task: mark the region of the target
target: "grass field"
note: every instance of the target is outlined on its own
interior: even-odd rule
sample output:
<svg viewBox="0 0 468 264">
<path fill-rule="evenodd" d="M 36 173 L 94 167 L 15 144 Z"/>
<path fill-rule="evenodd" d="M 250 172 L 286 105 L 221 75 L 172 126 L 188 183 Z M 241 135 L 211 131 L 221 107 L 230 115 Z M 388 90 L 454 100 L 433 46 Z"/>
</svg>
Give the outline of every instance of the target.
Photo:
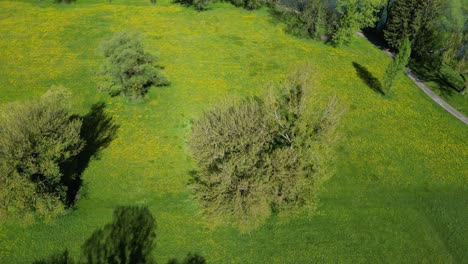
<svg viewBox="0 0 468 264">
<path fill-rule="evenodd" d="M 335 49 L 322 43 L 298 39 L 285 34 L 282 25 L 275 23 L 266 9 L 253 12 L 235 8 L 227 4 L 215 4 L 211 10 L 202 13 L 165 1 L 159 1 L 155 7 L 147 1 L 115 1 L 111 3 L 79 0 L 76 4 L 60 5 L 35 1 L 0 1 L 0 104 L 34 98 L 44 92 L 52 85 L 64 85 L 73 91 L 72 105 L 77 113 L 86 114 L 92 105 L 102 101 L 106 101 L 106 111 L 119 127 L 115 139 L 90 162 L 83 174 L 84 186 L 77 208 L 51 223 L 38 223 L 26 226 L 13 223 L 0 225 L 0 263 L 27 263 L 68 247 L 74 257 L 79 255 L 80 246 L 93 230 L 110 221 L 115 205 L 139 204 L 148 205 L 157 218 L 157 246 L 154 253 L 159 263 L 165 263 L 170 257 L 182 258 L 190 250 L 206 257 L 208 263 L 361 263 L 468 263 L 468 148 L 467 127 L 433 102 L 406 77 L 399 77 L 392 98 L 385 98 L 368 87 L 358 75 L 354 64 L 368 70 L 367 74 L 381 79 L 390 58 L 371 44 L 357 37 L 349 47 Z M 222 98 L 234 96 L 262 95 L 268 82 L 282 79 L 290 70 L 305 62 L 310 62 L 315 70 L 316 95 L 319 101 L 335 94 L 348 109 L 340 129 L 344 137 L 338 153 L 338 172 L 320 189 L 318 210 L 311 215 L 305 211 L 297 216 L 273 216 L 264 226 L 250 233 L 242 234 L 227 224 L 213 228 L 203 220 L 187 186 L 193 166 L 186 143 L 191 120 Z M 128 29 L 143 32 L 147 50 L 158 54 L 172 85 L 164 88 L 153 88 L 143 103 L 129 103 L 119 97 L 111 98 L 96 91 L 95 71 L 103 60 L 98 51 L 99 43 L 115 32 Z"/>
</svg>

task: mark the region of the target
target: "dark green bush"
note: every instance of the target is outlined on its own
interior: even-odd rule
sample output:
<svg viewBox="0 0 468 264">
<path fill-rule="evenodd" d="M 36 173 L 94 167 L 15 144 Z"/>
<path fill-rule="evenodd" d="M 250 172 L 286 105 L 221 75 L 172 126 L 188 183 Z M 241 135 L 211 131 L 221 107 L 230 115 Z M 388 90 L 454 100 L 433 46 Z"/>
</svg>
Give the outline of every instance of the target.
<svg viewBox="0 0 468 264">
<path fill-rule="evenodd" d="M 138 35 L 133 33 L 123 32 L 116 34 L 109 40 L 102 43 L 101 48 L 106 61 L 101 70 L 102 81 L 99 85 L 99 89 L 108 92 L 113 96 L 120 94 L 124 94 L 128 99 L 138 99 L 143 97 L 151 86 L 164 86 L 169 84 L 168 80 L 161 72 L 162 67 L 157 65 L 157 58 L 149 53 L 145 52 Z"/>
</svg>

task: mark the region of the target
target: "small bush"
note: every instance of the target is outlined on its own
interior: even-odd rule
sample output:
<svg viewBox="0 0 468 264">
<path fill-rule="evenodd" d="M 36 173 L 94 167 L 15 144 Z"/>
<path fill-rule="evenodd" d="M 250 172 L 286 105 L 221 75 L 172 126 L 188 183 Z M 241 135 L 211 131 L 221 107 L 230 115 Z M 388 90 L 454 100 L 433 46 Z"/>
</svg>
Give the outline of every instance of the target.
<svg viewBox="0 0 468 264">
<path fill-rule="evenodd" d="M 158 58 L 144 51 L 143 46 L 138 35 L 124 32 L 117 34 L 109 40 L 102 43 L 101 47 L 103 54 L 106 59 L 106 63 L 102 66 L 101 71 L 102 80 L 98 89 L 109 92 L 113 96 L 123 94 L 130 99 L 138 99 L 143 97 L 151 86 L 162 86 L 170 84 L 161 71 L 162 67 L 156 64 Z"/>
</svg>

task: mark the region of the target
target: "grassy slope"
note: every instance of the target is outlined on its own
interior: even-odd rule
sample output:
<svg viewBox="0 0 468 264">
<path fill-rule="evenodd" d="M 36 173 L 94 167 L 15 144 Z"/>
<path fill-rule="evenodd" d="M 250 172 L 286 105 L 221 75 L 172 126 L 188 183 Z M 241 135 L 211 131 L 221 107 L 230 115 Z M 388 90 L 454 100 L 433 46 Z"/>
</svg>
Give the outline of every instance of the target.
<svg viewBox="0 0 468 264">
<path fill-rule="evenodd" d="M 205 256 L 210 263 L 404 262 L 467 262 L 468 176 L 466 126 L 443 111 L 406 78 L 401 77 L 395 88 L 393 98 L 385 99 L 367 87 L 357 75 L 352 62 L 360 63 L 380 79 L 389 58 L 364 40 L 358 39 L 348 48 L 335 49 L 320 43 L 296 39 L 283 33 L 281 25 L 275 25 L 266 11 L 249 12 L 222 4 L 207 12 L 201 13 L 165 2 L 152 7 L 144 1 L 128 3 L 94 4 L 83 1 L 69 6 L 57 6 L 45 3 L 0 2 L 0 103 L 31 98 L 44 92 L 51 84 L 61 84 L 73 89 L 75 110 L 84 114 L 95 101 L 104 100 L 108 103 L 108 111 L 120 127 L 117 137 L 84 172 L 85 188 L 76 210 L 50 224 L 36 224 L 32 226 L 0 225 L 0 263 L 27 262 L 67 247 L 77 256 L 80 246 L 95 228 L 109 221 L 113 208 L 119 204 L 147 204 L 158 219 L 158 243 L 155 254 L 161 264 L 171 257 L 181 257 L 189 251 L 195 251 Z M 344 138 L 339 154 L 338 174 L 324 185 L 320 195 L 320 205 L 314 216 L 274 217 L 260 229 L 249 234 L 242 234 L 226 226 L 211 228 L 198 214 L 196 202 L 191 199 L 187 184 L 192 167 L 185 143 L 190 121 L 222 97 L 238 95 L 261 95 L 268 81 L 281 79 L 288 70 L 308 59 L 316 69 L 317 97 L 322 98 L 335 93 L 349 108 L 342 127 Z M 93 72 L 102 59 L 95 47 L 112 32 L 127 29 L 143 31 L 148 49 L 159 53 L 166 72 L 173 83 L 171 87 L 151 90 L 146 103 L 134 105 L 96 92 Z"/>
</svg>

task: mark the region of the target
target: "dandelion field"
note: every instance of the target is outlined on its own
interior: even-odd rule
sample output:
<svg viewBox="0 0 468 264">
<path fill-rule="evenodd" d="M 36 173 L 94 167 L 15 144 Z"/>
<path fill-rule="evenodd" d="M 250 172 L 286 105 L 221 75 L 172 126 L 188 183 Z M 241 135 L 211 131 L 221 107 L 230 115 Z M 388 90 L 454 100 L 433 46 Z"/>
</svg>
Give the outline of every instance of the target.
<svg viewBox="0 0 468 264">
<path fill-rule="evenodd" d="M 73 91 L 73 99 L 70 103 L 77 114 L 86 114 L 92 105 L 105 101 L 105 110 L 119 127 L 115 139 L 91 161 L 82 176 L 84 184 L 77 207 L 50 223 L 36 223 L 28 225 L 10 223 L 0 224 L 0 263 L 27 263 L 66 248 L 77 257 L 84 240 L 97 228 L 110 221 L 115 205 L 147 204 L 157 219 L 157 245 L 153 255 L 160 264 L 171 258 L 182 258 L 190 251 L 204 256 L 209 263 L 302 263 L 327 262 L 464 263 L 468 261 L 468 167 L 467 163 L 468 149 L 467 127 L 425 96 L 408 78 L 400 75 L 391 98 L 384 97 L 369 88 L 356 71 L 353 62 L 368 70 L 369 74 L 381 80 L 390 58 L 367 41 L 357 37 L 349 47 L 333 48 L 323 43 L 295 38 L 284 33 L 283 25 L 275 22 L 268 10 L 248 11 L 223 3 L 214 4 L 207 12 L 200 12 L 163 0 L 152 6 L 148 1 L 124 1 L 100 2 L 80 0 L 70 5 L 25 1 L 0 1 L 0 104 L 37 97 L 54 85 L 62 85 Z M 213 227 L 202 216 L 188 186 L 193 165 L 186 144 L 191 120 L 225 97 L 265 95 L 269 83 L 281 80 L 291 70 L 307 61 L 314 68 L 315 96 L 321 102 L 334 94 L 348 108 L 341 125 L 342 141 L 338 151 L 337 173 L 321 187 L 317 211 L 271 217 L 265 225 L 249 233 L 242 233 L 226 224 Z M 103 59 L 99 52 L 99 44 L 115 32 L 123 30 L 137 31 L 143 33 L 146 50 L 158 55 L 171 86 L 152 89 L 143 102 L 130 103 L 119 97 L 112 98 L 96 90 L 96 72 Z"/>
</svg>

